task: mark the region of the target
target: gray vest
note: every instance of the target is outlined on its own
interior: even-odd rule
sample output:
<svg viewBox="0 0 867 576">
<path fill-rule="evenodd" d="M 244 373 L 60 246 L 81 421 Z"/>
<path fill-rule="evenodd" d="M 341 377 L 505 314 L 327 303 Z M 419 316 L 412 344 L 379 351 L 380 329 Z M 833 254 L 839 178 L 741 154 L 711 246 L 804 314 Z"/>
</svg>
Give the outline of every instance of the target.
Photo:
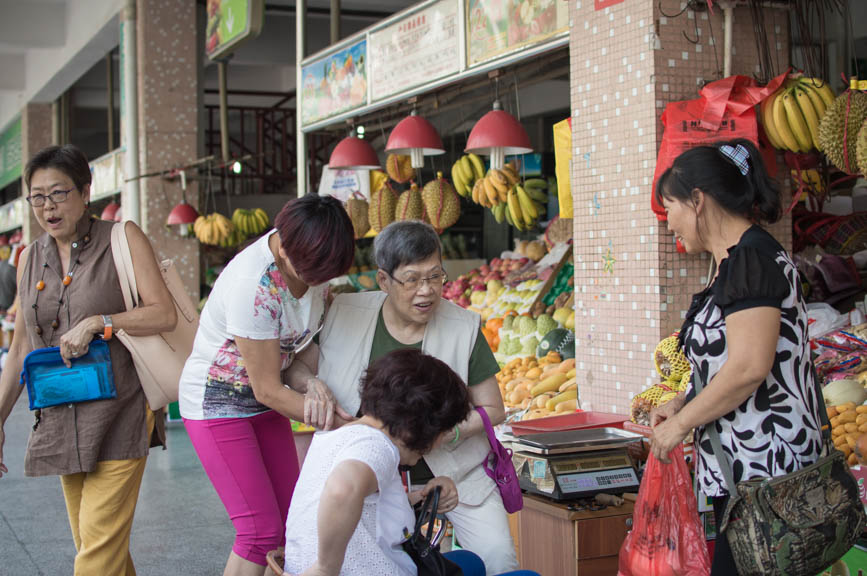
<svg viewBox="0 0 867 576">
<path fill-rule="evenodd" d="M 355 294 L 341 294 L 335 298 L 327 314 L 320 337 L 320 352 L 318 374 L 333 392 L 339 404 L 350 414 L 356 414 L 360 406 L 359 381 L 369 361 L 378 316 L 387 295 L 380 291 Z M 470 357 L 479 331 L 480 321 L 479 316 L 446 300 L 441 300 L 425 330 L 421 351 L 445 362 L 466 382 L 468 378 Z M 434 475 L 448 476 L 457 484 L 460 503 L 478 506 L 496 486 L 480 466 L 491 450 L 486 436 L 483 432 L 466 438 L 462 436 L 457 444 L 442 446 L 424 456 Z"/>
</svg>

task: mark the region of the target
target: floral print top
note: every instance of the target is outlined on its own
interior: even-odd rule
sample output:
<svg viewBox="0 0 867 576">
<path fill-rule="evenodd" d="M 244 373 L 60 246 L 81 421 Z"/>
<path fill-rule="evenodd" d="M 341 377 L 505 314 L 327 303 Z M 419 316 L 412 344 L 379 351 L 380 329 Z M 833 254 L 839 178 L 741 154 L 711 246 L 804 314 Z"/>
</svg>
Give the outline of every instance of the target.
<svg viewBox="0 0 867 576">
<path fill-rule="evenodd" d="M 219 276 L 202 313 L 192 353 L 185 366 L 180 383 L 180 409 L 183 417 L 189 419 L 204 419 L 251 416 L 270 410 L 255 399 L 244 362 L 235 341 L 237 337 L 258 340 L 279 339 L 281 352 L 281 370 L 290 367 L 296 353 L 310 342 L 323 321 L 327 295 L 327 285 L 310 287 L 301 298 L 295 298 L 286 285 L 269 248 L 267 235 L 237 255 Z"/>
</svg>

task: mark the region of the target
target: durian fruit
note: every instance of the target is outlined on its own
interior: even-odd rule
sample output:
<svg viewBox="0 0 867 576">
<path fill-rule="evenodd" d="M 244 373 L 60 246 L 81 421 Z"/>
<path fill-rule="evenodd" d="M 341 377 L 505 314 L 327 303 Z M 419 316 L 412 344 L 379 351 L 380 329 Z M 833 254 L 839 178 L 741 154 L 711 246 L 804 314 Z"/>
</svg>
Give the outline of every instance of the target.
<svg viewBox="0 0 867 576">
<path fill-rule="evenodd" d="M 858 170 L 856 159 L 856 145 L 860 129 L 867 115 L 867 94 L 854 90 L 849 90 L 838 96 L 826 111 L 819 125 L 819 142 L 827 158 L 841 171 L 852 174 Z M 844 148 L 844 132 L 848 140 Z M 848 163 L 844 150 L 848 153 Z"/>
<path fill-rule="evenodd" d="M 411 180 L 415 175 L 415 171 L 411 164 L 411 159 L 409 155 L 388 154 L 386 161 L 386 172 L 391 179 L 399 183 L 405 183 Z"/>
<path fill-rule="evenodd" d="M 857 166 L 860 173 L 866 177 L 867 177 L 867 120 L 864 121 L 858 133 L 856 148 L 856 154 Z"/>
<path fill-rule="evenodd" d="M 395 220 L 399 221 L 412 220 L 422 220 L 424 216 L 424 209 L 422 197 L 417 185 L 413 182 L 409 190 L 402 193 L 398 199 L 395 214 Z"/>
<path fill-rule="evenodd" d="M 379 190 L 388 180 L 388 175 L 384 172 L 380 170 L 371 170 L 369 174 L 369 188 L 371 192 Z M 372 193 L 371 196 L 372 199 Z"/>
<path fill-rule="evenodd" d="M 346 208 L 353 226 L 355 238 L 361 238 L 369 231 L 370 225 L 368 216 L 369 206 L 366 200 L 359 198 L 352 197 L 347 201 Z"/>
<path fill-rule="evenodd" d="M 441 231 L 455 224 L 460 216 L 460 200 L 453 186 L 443 178 L 442 172 L 438 172 L 436 179 L 425 185 L 422 194 L 425 210 L 432 226 L 437 230 Z"/>
<path fill-rule="evenodd" d="M 395 213 L 398 200 L 398 195 L 387 181 L 371 194 L 371 198 L 368 217 L 371 226 L 376 232 L 380 232 L 389 224 L 395 220 Z"/>
</svg>

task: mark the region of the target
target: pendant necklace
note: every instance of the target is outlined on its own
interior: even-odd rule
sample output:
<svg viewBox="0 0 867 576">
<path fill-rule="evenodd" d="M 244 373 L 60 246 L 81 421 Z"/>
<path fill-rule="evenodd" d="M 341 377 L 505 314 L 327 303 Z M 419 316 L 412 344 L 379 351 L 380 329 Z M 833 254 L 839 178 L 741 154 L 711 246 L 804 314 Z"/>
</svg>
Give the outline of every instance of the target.
<svg viewBox="0 0 867 576">
<path fill-rule="evenodd" d="M 66 296 L 67 290 L 73 281 L 74 277 L 75 271 L 80 263 L 80 260 L 77 255 L 71 263 L 67 272 L 63 277 L 61 281 L 62 285 L 60 296 L 57 303 L 57 308 L 53 319 L 50 324 L 51 332 L 47 340 L 44 338 L 44 330 L 39 322 L 39 296 L 46 286 L 45 280 L 46 270 L 50 269 L 47 262 L 43 263 L 41 277 L 36 286 L 36 296 L 32 307 L 34 311 L 35 323 L 36 324 L 35 331 L 42 341 L 45 347 L 49 347 L 58 328 L 60 323 L 60 315 L 63 308 L 64 301 L 66 302 L 67 324 L 70 324 L 70 311 L 68 298 Z M 82 245 L 86 245 L 90 240 L 90 233 L 93 223 L 92 219 L 88 232 L 81 241 Z M 72 243 L 72 249 L 78 248 L 78 240 Z"/>
</svg>

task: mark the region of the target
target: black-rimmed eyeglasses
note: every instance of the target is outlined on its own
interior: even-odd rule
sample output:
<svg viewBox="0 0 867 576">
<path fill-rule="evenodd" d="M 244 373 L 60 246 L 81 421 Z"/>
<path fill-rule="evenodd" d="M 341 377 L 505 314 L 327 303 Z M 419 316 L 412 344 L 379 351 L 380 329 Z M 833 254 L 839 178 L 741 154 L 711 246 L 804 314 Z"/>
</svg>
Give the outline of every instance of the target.
<svg viewBox="0 0 867 576">
<path fill-rule="evenodd" d="M 69 193 L 75 188 L 71 189 L 63 190 L 56 190 L 47 195 L 39 194 L 33 194 L 26 197 L 27 202 L 34 207 L 39 207 L 44 205 L 47 199 L 50 199 L 53 203 L 58 204 L 66 201 Z"/>
</svg>

